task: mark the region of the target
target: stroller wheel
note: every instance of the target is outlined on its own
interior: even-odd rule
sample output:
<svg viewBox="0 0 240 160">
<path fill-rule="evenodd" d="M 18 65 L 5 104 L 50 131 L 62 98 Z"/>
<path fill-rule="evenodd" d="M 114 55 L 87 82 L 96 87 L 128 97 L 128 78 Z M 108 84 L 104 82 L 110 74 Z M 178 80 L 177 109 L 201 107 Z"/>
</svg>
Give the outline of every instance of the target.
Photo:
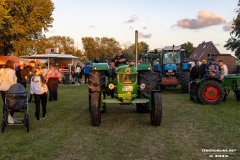
<svg viewBox="0 0 240 160">
<path fill-rule="evenodd" d="M 29 127 L 30 125 L 29 120 L 29 116 L 30 115 L 26 114 L 25 119 L 25 125 L 27 129 L 27 132 L 29 132 Z"/>
<path fill-rule="evenodd" d="M 5 120 L 2 120 L 1 129 L 2 133 L 4 133 L 4 129 L 6 125 Z"/>
</svg>

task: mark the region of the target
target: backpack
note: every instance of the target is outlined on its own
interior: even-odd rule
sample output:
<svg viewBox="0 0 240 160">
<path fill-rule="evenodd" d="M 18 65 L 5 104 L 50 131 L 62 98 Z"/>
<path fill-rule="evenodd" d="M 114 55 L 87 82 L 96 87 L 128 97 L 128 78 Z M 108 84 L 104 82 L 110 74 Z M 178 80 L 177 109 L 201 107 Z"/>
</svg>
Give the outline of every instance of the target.
<svg viewBox="0 0 240 160">
<path fill-rule="evenodd" d="M 210 77 L 219 78 L 220 74 L 219 65 L 218 64 L 214 62 L 210 62 L 206 69 L 207 71 L 207 75 L 206 76 Z"/>
</svg>

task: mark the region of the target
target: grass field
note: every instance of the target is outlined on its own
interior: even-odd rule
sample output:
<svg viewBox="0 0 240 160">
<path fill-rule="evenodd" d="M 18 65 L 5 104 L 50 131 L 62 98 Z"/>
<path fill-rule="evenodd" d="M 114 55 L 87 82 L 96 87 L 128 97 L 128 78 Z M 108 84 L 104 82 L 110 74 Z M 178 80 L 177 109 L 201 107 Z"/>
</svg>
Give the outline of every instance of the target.
<svg viewBox="0 0 240 160">
<path fill-rule="evenodd" d="M 111 159 L 139 159 L 174 160 L 209 159 L 209 155 L 202 152 L 202 149 L 236 149 L 236 152 L 228 154 L 229 158 L 221 158 L 224 159 L 240 159 L 240 102 L 237 102 L 231 93 L 228 97 L 227 101 L 223 102 L 219 105 L 202 105 L 189 100 L 188 94 L 183 94 L 178 90 L 174 89 L 168 90 L 162 92 L 163 106 L 163 117 L 161 127 L 154 127 L 150 125 L 150 121 L 149 114 L 137 114 L 134 106 L 107 105 L 107 112 L 102 115 L 102 123 L 100 127 L 92 127 L 90 123 L 90 118 L 88 110 L 88 90 L 86 85 L 74 86 L 67 86 L 61 85 L 59 88 L 59 100 L 47 103 L 47 119 L 39 121 L 34 118 L 35 107 L 33 103 L 29 104 L 30 120 L 30 133 L 26 132 L 26 128 L 22 126 L 7 126 L 4 133 L 0 133 L 0 159 L 21 159 L 38 160 L 44 159 L 55 160 L 100 159 L 106 160 Z M 225 154 L 216 154 L 219 155 L 227 155 Z M 0 104 L 2 107 L 2 100 Z"/>
</svg>

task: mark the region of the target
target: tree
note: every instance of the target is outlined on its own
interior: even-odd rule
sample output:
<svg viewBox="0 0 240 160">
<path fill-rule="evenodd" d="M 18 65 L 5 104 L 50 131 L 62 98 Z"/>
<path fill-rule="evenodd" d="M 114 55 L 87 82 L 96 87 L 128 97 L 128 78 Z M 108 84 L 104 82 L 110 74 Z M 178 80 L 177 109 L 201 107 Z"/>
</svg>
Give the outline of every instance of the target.
<svg viewBox="0 0 240 160">
<path fill-rule="evenodd" d="M 230 32 L 231 38 L 229 38 L 224 46 L 224 47 L 228 49 L 226 50 L 230 50 L 236 53 L 235 54 L 239 59 L 240 57 L 240 9 L 238 9 L 237 13 L 237 17 L 238 18 L 234 19 L 233 24 L 233 30 Z M 240 5 L 240 0 L 239 0 L 238 4 L 238 8 Z"/>
<path fill-rule="evenodd" d="M 136 49 L 135 47 L 135 43 L 129 46 L 129 47 L 124 49 L 123 52 L 126 57 L 130 60 L 134 60 L 135 58 Z M 139 42 L 138 45 L 138 54 L 139 56 L 143 56 L 145 52 L 146 53 L 149 49 L 149 45 L 145 42 Z"/>
<path fill-rule="evenodd" d="M 183 47 L 187 52 L 186 56 L 188 59 L 193 52 L 194 52 L 195 48 L 193 45 L 193 43 L 192 43 L 188 41 L 188 42 L 185 43 L 180 45 L 182 49 Z"/>
<path fill-rule="evenodd" d="M 50 0 L 0 0 L 0 36 L 1 34 L 0 42 L 1 52 L 0 54 L 5 55 L 9 53 L 13 53 L 16 55 L 22 55 L 23 53 L 30 52 L 29 46 L 33 45 L 35 43 L 34 41 L 42 37 L 43 37 L 43 31 L 48 31 L 48 28 L 52 26 L 53 19 L 52 17 L 52 13 L 54 9 L 54 3 Z"/>
<path fill-rule="evenodd" d="M 116 53 L 117 49 L 120 47 L 119 42 L 118 42 L 113 38 L 101 37 L 103 38 L 96 37 L 95 39 L 91 37 L 83 37 L 82 40 L 83 47 L 85 52 L 83 53 L 86 55 L 87 59 L 92 60 L 98 59 L 99 60 L 102 62 L 105 62 L 113 58 Z"/>
</svg>

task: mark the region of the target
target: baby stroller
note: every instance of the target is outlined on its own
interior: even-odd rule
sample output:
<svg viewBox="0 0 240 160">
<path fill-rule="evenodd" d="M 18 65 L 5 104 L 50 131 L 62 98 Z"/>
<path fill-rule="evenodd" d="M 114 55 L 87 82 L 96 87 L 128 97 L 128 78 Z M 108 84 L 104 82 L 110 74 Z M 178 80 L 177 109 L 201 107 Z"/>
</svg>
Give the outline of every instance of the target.
<svg viewBox="0 0 240 160">
<path fill-rule="evenodd" d="M 1 128 L 2 129 L 2 133 L 4 132 L 4 128 L 8 125 L 25 125 L 27 129 L 27 132 L 29 132 L 29 122 L 28 103 L 28 94 L 25 88 L 22 84 L 18 83 L 13 85 L 12 85 L 6 93 L 5 98 L 5 105 L 3 109 L 3 116 Z M 23 118 L 13 118 L 14 123 L 8 123 L 8 116 L 10 112 L 24 112 L 24 114 Z"/>
</svg>

